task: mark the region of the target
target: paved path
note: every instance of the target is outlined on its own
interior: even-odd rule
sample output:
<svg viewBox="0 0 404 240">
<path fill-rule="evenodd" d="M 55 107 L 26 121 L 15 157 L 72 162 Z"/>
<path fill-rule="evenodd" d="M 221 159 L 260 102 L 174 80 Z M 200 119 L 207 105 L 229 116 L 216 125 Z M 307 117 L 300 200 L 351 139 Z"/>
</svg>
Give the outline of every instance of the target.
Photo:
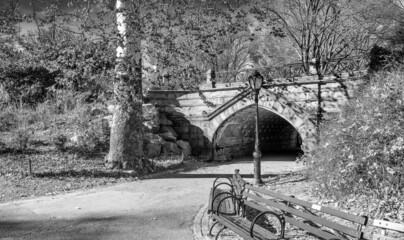
<svg viewBox="0 0 404 240">
<path fill-rule="evenodd" d="M 0 239 L 139 239 L 190 240 L 194 238 L 192 228 L 195 216 L 208 199 L 208 193 L 214 178 L 226 174 L 231 175 L 237 167 L 243 175 L 248 173 L 252 178 L 253 170 L 252 160 L 218 164 L 198 163 L 188 164 L 185 170 L 139 181 L 61 195 L 44 197 L 0 204 Z M 300 167 L 291 161 L 290 156 L 272 156 L 271 159 L 277 161 L 262 161 L 262 172 L 264 177 L 274 174 L 296 170 Z"/>
</svg>

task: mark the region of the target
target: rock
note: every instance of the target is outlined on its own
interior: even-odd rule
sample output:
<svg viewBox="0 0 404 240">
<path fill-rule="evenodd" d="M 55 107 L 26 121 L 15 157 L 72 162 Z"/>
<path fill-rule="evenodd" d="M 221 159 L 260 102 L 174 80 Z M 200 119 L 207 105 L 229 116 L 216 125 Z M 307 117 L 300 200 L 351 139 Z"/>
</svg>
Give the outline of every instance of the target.
<svg viewBox="0 0 404 240">
<path fill-rule="evenodd" d="M 166 142 L 163 138 L 156 134 L 149 133 L 145 133 L 144 135 L 143 133 L 143 148 L 144 154 L 148 157 L 156 157 L 160 155 L 162 150 L 162 147 Z"/>
<path fill-rule="evenodd" d="M 181 149 L 184 156 L 184 158 L 186 158 L 191 155 L 192 148 L 191 147 L 189 143 L 189 142 L 182 140 L 178 140 L 176 143 L 179 148 Z"/>
<path fill-rule="evenodd" d="M 144 104 L 142 105 L 143 115 L 143 122 L 144 130 L 145 132 L 158 133 L 158 132 L 160 128 L 160 121 L 158 109 L 153 105 L 151 104 Z"/>
<path fill-rule="evenodd" d="M 149 143 L 145 145 L 143 149 L 144 149 L 144 154 L 148 157 L 156 157 L 160 156 L 162 148 L 162 146 L 161 144 L 153 143 Z"/>
<path fill-rule="evenodd" d="M 164 145 L 166 142 L 163 138 L 156 134 L 148 133 L 144 133 L 143 136 L 143 144 L 146 145 L 150 143 L 155 144 Z"/>
<path fill-rule="evenodd" d="M 168 119 L 167 118 L 165 115 L 166 114 L 160 114 L 160 118 L 159 116 L 160 121 L 160 125 L 167 126 L 171 126 L 173 125 L 172 121 L 171 121 Z"/>
<path fill-rule="evenodd" d="M 174 129 L 170 126 L 161 126 L 160 131 L 160 133 L 165 133 L 169 132 L 170 133 L 177 138 L 178 135 L 177 134 Z"/>
<path fill-rule="evenodd" d="M 177 138 L 177 134 L 174 129 L 170 126 L 161 126 L 159 135 L 165 140 L 167 141 L 176 142 Z"/>
<path fill-rule="evenodd" d="M 142 107 L 143 113 L 143 117 L 144 121 L 151 121 L 149 120 L 159 121 L 159 113 L 157 108 L 152 104 L 143 104 Z"/>
<path fill-rule="evenodd" d="M 181 150 L 178 148 L 177 144 L 176 144 L 172 142 L 166 142 L 163 147 L 163 153 L 166 155 L 177 155 L 181 154 Z"/>
<path fill-rule="evenodd" d="M 164 139 L 164 140 L 172 142 L 176 142 L 177 138 L 177 137 L 170 132 L 165 132 L 167 133 L 158 133 L 158 135 Z"/>
<path fill-rule="evenodd" d="M 144 121 L 143 124 L 144 128 L 144 132 L 158 133 L 160 129 L 160 124 L 157 122 L 152 120 L 150 121 Z"/>
</svg>

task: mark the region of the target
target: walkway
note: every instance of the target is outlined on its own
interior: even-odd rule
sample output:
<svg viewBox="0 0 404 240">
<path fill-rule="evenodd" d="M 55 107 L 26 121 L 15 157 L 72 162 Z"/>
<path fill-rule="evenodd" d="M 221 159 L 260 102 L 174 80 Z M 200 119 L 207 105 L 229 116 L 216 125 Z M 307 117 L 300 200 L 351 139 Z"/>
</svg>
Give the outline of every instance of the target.
<svg viewBox="0 0 404 240">
<path fill-rule="evenodd" d="M 196 163 L 188 164 L 184 170 L 139 181 L 56 196 L 50 196 L 27 200 L 0 204 L 0 239 L 139 239 L 190 240 L 194 238 L 192 229 L 195 216 L 203 205 L 207 203 L 209 189 L 215 177 L 233 173 L 238 168 L 242 174 L 253 174 L 253 165 L 251 160 L 233 162 L 221 164 Z M 296 170 L 302 167 L 291 161 L 291 156 L 271 156 L 271 161 L 263 161 L 262 166 L 263 177 L 267 177 L 273 174 L 283 173 Z"/>
</svg>

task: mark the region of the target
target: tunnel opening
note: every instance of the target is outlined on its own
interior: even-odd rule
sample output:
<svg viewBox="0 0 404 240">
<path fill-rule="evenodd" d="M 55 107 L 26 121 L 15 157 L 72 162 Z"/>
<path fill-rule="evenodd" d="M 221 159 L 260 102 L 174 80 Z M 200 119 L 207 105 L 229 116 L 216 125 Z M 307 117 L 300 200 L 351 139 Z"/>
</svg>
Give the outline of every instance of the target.
<svg viewBox="0 0 404 240">
<path fill-rule="evenodd" d="M 252 156 L 254 150 L 256 107 L 252 105 L 237 112 L 224 121 L 217 130 L 213 139 L 213 151 L 214 160 L 223 161 L 228 161 L 232 159 L 248 156 Z M 295 154 L 296 156 L 302 153 L 302 138 L 294 126 L 281 116 L 265 108 L 259 107 L 259 131 L 260 149 L 263 156 L 274 154 Z"/>
</svg>

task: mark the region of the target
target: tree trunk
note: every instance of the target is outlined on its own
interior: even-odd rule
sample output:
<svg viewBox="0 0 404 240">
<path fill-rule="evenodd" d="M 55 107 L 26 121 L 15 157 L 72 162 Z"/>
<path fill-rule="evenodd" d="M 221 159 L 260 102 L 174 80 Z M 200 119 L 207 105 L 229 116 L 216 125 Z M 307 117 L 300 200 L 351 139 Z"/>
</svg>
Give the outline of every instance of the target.
<svg viewBox="0 0 404 240">
<path fill-rule="evenodd" d="M 139 172 L 143 168 L 142 164 L 143 150 L 142 131 L 143 127 L 142 122 L 142 90 L 141 67 L 140 38 L 139 24 L 138 5 L 129 11 L 128 3 L 123 0 L 117 0 L 117 25 L 119 36 L 121 40 L 117 50 L 116 75 L 114 81 L 114 98 L 115 110 L 114 110 L 111 130 L 110 147 L 109 153 L 106 160 L 106 166 L 109 168 L 114 168 L 133 169 Z"/>
</svg>

